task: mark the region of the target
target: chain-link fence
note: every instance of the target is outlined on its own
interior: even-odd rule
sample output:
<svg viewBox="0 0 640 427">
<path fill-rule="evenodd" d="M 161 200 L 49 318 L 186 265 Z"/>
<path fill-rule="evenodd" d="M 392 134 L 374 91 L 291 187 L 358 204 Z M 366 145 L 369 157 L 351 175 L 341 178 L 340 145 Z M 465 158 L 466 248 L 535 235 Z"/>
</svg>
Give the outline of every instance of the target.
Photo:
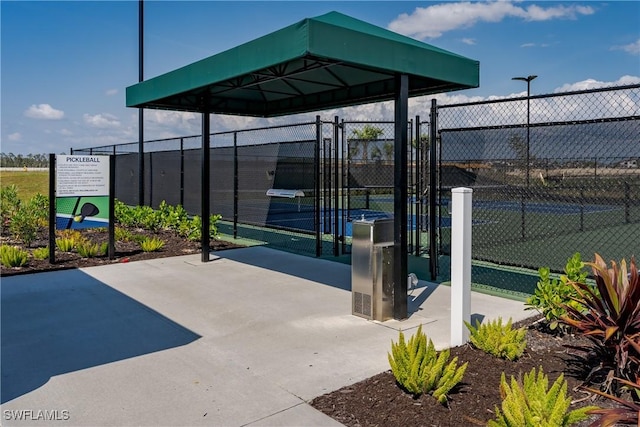
<svg viewBox="0 0 640 427">
<path fill-rule="evenodd" d="M 421 258 L 430 256 L 429 267 L 443 281 L 450 279 L 450 189 L 461 186 L 473 188 L 473 283 L 530 294 L 537 279 L 536 269 L 545 265 L 560 273 L 571 254 L 579 252 L 588 260 L 597 252 L 610 260 L 637 256 L 640 237 L 640 85 L 439 106 L 433 102 L 428 121 L 421 122 L 418 116 L 408 124 L 407 172 L 408 192 L 408 252 Z M 223 215 L 220 230 L 226 234 L 258 240 L 280 249 L 313 255 L 350 254 L 351 226 L 353 219 L 394 216 L 394 122 L 340 121 L 337 116 L 333 122 L 314 122 L 211 134 L 211 212 Z M 163 199 L 170 204 L 182 204 L 190 214 L 200 214 L 201 162 L 201 136 L 190 136 L 143 143 L 144 203 L 156 208 Z M 73 154 L 116 154 L 116 197 L 128 204 L 138 204 L 140 159 L 138 155 L 139 143 L 73 150 Z"/>
<path fill-rule="evenodd" d="M 391 218 L 394 214 L 394 167 L 395 127 L 394 122 L 351 122 L 343 121 L 341 126 L 343 143 L 342 164 L 343 187 L 342 192 L 342 215 L 346 239 L 343 242 L 343 252 L 348 253 L 350 249 L 348 243 L 351 236 L 351 224 L 353 220 L 366 219 Z M 419 223 L 420 219 L 417 209 L 417 198 L 420 194 L 417 190 L 418 176 L 417 159 L 420 155 L 420 143 L 413 138 L 413 122 L 408 123 L 407 171 L 408 195 L 407 205 L 408 219 L 408 251 L 412 253 L 418 249 L 417 237 L 421 227 Z"/>
<path fill-rule="evenodd" d="M 450 237 L 448 208 L 451 188 L 461 186 L 473 188 L 473 259 L 497 264 L 535 269 L 541 266 L 549 266 L 556 271 L 562 271 L 567 260 L 574 252 L 580 252 L 584 259 L 592 259 L 596 252 L 608 259 L 623 259 L 638 254 L 640 235 L 640 119 L 639 111 L 640 85 L 520 98 L 470 104 L 448 105 L 438 107 L 439 163 L 440 249 L 442 254 L 449 255 Z M 500 288 L 509 285 L 492 283 Z"/>
</svg>

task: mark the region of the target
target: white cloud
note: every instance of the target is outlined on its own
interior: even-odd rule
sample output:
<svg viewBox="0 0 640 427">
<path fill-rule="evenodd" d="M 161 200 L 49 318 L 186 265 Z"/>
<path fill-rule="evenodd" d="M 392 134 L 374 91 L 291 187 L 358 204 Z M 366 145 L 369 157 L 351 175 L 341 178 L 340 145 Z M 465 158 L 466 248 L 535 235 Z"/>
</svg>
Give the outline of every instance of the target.
<svg viewBox="0 0 640 427">
<path fill-rule="evenodd" d="M 199 134 L 201 131 L 201 115 L 196 113 L 160 110 L 144 110 L 145 129 L 145 139 L 151 138 L 156 139 Z"/>
<path fill-rule="evenodd" d="M 618 46 L 614 46 L 610 49 L 612 50 L 621 50 L 626 52 L 632 55 L 640 55 L 640 39 L 638 39 L 638 40 L 632 43 L 626 45 Z"/>
<path fill-rule="evenodd" d="M 105 94 L 108 96 L 112 96 L 117 94 L 118 93 L 118 89 L 109 89 L 105 91 Z"/>
<path fill-rule="evenodd" d="M 35 119 L 55 120 L 59 120 L 64 117 L 64 113 L 62 110 L 58 110 L 54 108 L 48 104 L 41 104 L 37 105 L 33 104 L 24 112 L 24 116 Z"/>
<path fill-rule="evenodd" d="M 22 137 L 21 133 L 17 132 L 11 133 L 13 134 L 8 135 L 8 139 L 11 141 L 19 141 L 23 138 Z"/>
<path fill-rule="evenodd" d="M 616 81 L 612 82 L 606 82 L 600 81 L 593 79 L 588 79 L 578 82 L 564 85 L 556 89 L 553 93 L 563 92 L 584 90 L 600 88 L 605 87 L 627 85 L 640 83 L 640 77 L 632 76 L 623 76 Z"/>
<path fill-rule="evenodd" d="M 83 117 L 85 123 L 92 127 L 103 129 L 116 128 L 120 126 L 120 121 L 114 116 L 105 112 L 104 114 L 95 114 L 97 115 L 84 114 Z"/>
<path fill-rule="evenodd" d="M 525 8 L 508 1 L 493 1 L 489 2 L 466 2 L 444 3 L 423 8 L 419 7 L 414 10 L 412 14 L 401 14 L 388 25 L 389 30 L 420 39 L 439 37 L 445 32 L 461 28 L 468 28 L 479 22 L 499 22 L 507 18 L 518 18 L 528 21 L 541 21 L 555 19 L 576 19 L 578 15 L 589 15 L 594 13 L 594 9 L 589 6 L 572 5 L 566 6 L 543 7 L 532 5 Z"/>
<path fill-rule="evenodd" d="M 59 133 L 64 136 L 69 136 L 73 135 L 73 132 L 65 128 L 64 128 L 60 130 Z"/>
<path fill-rule="evenodd" d="M 475 39 L 469 38 L 463 38 L 462 41 L 464 44 L 471 45 L 475 45 L 476 43 Z"/>
</svg>

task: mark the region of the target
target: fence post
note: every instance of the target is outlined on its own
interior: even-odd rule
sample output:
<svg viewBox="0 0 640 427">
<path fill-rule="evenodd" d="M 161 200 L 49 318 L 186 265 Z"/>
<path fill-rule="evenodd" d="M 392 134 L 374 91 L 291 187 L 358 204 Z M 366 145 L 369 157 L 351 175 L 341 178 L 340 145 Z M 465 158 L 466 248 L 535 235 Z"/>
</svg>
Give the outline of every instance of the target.
<svg viewBox="0 0 640 427">
<path fill-rule="evenodd" d="M 316 115 L 316 139 L 314 157 L 314 187 L 315 193 L 314 202 L 315 206 L 314 213 L 314 222 L 316 245 L 316 256 L 319 257 L 322 253 L 322 242 L 321 240 L 322 236 L 320 222 L 320 210 L 321 206 L 320 189 L 320 156 L 321 132 L 321 120 L 320 115 Z"/>
<path fill-rule="evenodd" d="M 238 191 L 239 187 L 238 164 L 237 132 L 234 132 L 233 147 L 233 172 L 234 176 L 233 181 L 233 233 L 234 239 L 237 239 L 238 229 L 238 206 L 239 196 Z"/>
<path fill-rule="evenodd" d="M 525 201 L 526 197 L 525 194 L 525 190 L 522 190 L 521 193 L 520 203 L 521 211 L 521 237 L 522 241 L 526 240 L 526 214 Z"/>
<path fill-rule="evenodd" d="M 184 142 L 182 136 L 180 139 L 180 196 L 179 201 L 180 199 L 180 205 L 184 207 Z"/>
<path fill-rule="evenodd" d="M 436 166 L 437 160 L 436 154 L 437 122 L 437 106 L 436 99 L 432 99 L 431 103 L 430 120 L 429 155 L 429 206 L 428 210 L 429 220 L 429 256 L 431 280 L 437 279 L 438 258 L 438 254 L 436 228 L 436 216 L 441 215 L 437 210 L 436 198 L 437 188 L 437 170 Z"/>
<path fill-rule="evenodd" d="M 624 195 L 625 217 L 625 223 L 630 223 L 630 186 L 629 182 L 624 181 Z"/>
<path fill-rule="evenodd" d="M 334 133 L 333 137 L 334 139 L 334 160 L 335 164 L 334 169 L 334 229 L 333 256 L 339 256 L 339 238 L 340 234 L 339 223 L 340 219 L 338 214 L 340 211 L 340 196 L 339 191 L 340 187 L 339 178 L 339 147 L 338 143 L 339 135 L 339 117 L 334 115 L 334 125 L 333 129 Z M 344 229 L 343 234 L 344 236 Z"/>
<path fill-rule="evenodd" d="M 584 231 L 584 203 L 585 205 L 584 198 L 584 188 L 582 187 L 581 186 L 579 194 L 580 200 L 580 231 Z"/>
<path fill-rule="evenodd" d="M 419 115 L 416 115 L 415 120 L 415 139 L 416 143 L 415 146 L 416 154 L 415 158 L 416 164 L 415 170 L 417 171 L 415 197 L 416 221 L 415 228 L 416 226 L 415 256 L 420 256 L 421 241 L 422 223 L 423 189 L 424 179 L 422 167 L 423 153 L 422 141 L 420 131 L 420 119 Z"/>
<path fill-rule="evenodd" d="M 469 332 L 463 321 L 470 322 L 471 263 L 472 235 L 472 189 L 463 187 L 451 189 L 452 198 L 451 280 L 451 346 L 462 345 L 468 341 Z"/>
</svg>

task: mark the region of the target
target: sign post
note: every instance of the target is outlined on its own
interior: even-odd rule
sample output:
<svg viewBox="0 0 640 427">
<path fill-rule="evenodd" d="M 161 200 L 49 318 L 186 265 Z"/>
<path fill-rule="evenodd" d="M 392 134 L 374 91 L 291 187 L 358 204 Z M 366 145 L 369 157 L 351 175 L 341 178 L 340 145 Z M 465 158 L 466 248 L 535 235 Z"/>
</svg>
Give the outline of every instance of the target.
<svg viewBox="0 0 640 427">
<path fill-rule="evenodd" d="M 113 193 L 114 181 L 113 166 L 114 162 L 112 156 L 76 155 L 62 155 L 56 156 L 52 154 L 50 158 L 50 166 L 56 172 L 50 171 L 50 227 L 49 232 L 50 262 L 55 262 L 55 229 L 70 229 L 109 228 L 109 259 L 114 258 L 113 207 Z"/>
</svg>

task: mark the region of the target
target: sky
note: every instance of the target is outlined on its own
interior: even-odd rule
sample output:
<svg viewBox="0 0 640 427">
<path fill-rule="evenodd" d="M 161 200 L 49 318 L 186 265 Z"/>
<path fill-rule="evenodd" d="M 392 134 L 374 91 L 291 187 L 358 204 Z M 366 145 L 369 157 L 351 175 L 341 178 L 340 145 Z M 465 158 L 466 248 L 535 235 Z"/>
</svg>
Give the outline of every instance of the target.
<svg viewBox="0 0 640 427">
<path fill-rule="evenodd" d="M 538 75 L 531 85 L 532 95 L 625 84 L 640 83 L 640 1 L 425 1 L 148 1 L 144 2 L 144 78 L 148 79 L 226 50 L 307 18 L 337 11 L 480 62 L 480 84 L 478 88 L 410 99 L 409 116 L 427 117 L 432 97 L 440 103 L 454 103 L 526 95 L 526 82 L 511 80 L 517 76 Z M 138 1 L 2 1 L 0 5 L 0 109 L 1 129 L 0 152 L 7 154 L 69 153 L 70 149 L 138 142 L 138 110 L 125 107 L 125 88 L 138 82 Z M 304 121 L 319 113 L 323 119 L 332 120 L 335 114 L 346 120 L 390 120 L 393 110 L 380 103 L 269 120 L 256 118 L 212 116 L 212 132 Z M 201 119 L 198 114 L 153 110 L 144 110 L 144 140 L 200 134 Z"/>
</svg>

